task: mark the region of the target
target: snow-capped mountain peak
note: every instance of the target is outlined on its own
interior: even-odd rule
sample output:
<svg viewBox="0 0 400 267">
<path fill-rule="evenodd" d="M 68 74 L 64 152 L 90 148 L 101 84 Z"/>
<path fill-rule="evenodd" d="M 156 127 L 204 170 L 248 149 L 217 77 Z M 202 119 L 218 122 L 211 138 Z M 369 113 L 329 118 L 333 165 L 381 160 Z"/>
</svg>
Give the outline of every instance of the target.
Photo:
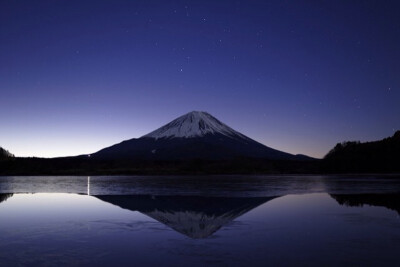
<svg viewBox="0 0 400 267">
<path fill-rule="evenodd" d="M 196 159 L 219 160 L 245 158 L 286 159 L 284 160 L 296 159 L 296 156 L 266 146 L 234 130 L 206 112 L 193 111 L 176 119 L 156 130 L 139 138 L 133 138 L 103 149 L 93 154 L 91 158 L 108 159 L 124 159 L 179 160 Z"/>
<path fill-rule="evenodd" d="M 146 135 L 142 136 L 143 137 L 159 139 L 160 138 L 187 138 L 200 137 L 209 134 L 220 134 L 231 137 L 245 137 L 220 121 L 208 113 L 200 111 L 192 111 L 176 119 L 156 130 Z"/>
</svg>

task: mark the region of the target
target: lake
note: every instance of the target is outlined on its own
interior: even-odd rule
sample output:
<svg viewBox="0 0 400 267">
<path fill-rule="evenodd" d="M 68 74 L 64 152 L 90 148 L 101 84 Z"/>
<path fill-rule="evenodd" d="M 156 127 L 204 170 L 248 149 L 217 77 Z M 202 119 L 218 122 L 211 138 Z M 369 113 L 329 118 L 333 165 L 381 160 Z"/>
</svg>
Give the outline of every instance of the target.
<svg viewBox="0 0 400 267">
<path fill-rule="evenodd" d="M 0 266 L 147 266 L 151 265 L 174 266 L 267 266 L 319 266 L 360 265 L 365 266 L 398 265 L 398 254 L 400 250 L 400 176 L 370 176 L 147 176 L 74 176 L 0 177 Z"/>
</svg>

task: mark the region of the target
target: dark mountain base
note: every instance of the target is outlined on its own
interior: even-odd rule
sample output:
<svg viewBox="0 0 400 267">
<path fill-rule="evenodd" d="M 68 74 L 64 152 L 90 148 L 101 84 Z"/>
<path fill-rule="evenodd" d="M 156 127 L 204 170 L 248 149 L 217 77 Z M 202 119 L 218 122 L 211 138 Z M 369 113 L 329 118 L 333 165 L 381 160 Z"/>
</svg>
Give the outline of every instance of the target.
<svg viewBox="0 0 400 267">
<path fill-rule="evenodd" d="M 316 160 L 310 161 L 294 161 L 250 159 L 222 160 L 216 160 L 212 161 L 204 160 L 170 161 L 141 161 L 137 160 L 133 161 L 113 160 L 95 160 L 87 158 L 72 157 L 70 158 L 55 158 L 51 159 L 35 158 L 13 158 L 15 159 L 0 162 L 0 175 L 130 175 L 183 174 L 313 174 L 320 173 L 320 161 Z"/>
</svg>

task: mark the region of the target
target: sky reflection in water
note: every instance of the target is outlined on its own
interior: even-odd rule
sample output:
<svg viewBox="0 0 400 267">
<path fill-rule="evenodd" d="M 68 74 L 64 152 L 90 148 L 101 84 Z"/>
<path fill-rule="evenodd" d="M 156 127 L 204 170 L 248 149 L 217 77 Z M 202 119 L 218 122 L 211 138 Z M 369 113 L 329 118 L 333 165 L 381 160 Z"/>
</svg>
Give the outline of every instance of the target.
<svg viewBox="0 0 400 267">
<path fill-rule="evenodd" d="M 0 235 L 2 239 L 0 246 L 0 265 L 20 264 L 25 265 L 97 265 L 101 266 L 138 264 L 187 265 L 221 264 L 228 265 L 296 265 L 300 264 L 311 265 L 368 264 L 377 265 L 397 263 L 397 253 L 400 248 L 399 194 L 337 194 L 319 193 L 256 197 L 141 195 L 86 195 L 59 193 L 47 193 L 25 194 L 0 194 Z"/>
</svg>

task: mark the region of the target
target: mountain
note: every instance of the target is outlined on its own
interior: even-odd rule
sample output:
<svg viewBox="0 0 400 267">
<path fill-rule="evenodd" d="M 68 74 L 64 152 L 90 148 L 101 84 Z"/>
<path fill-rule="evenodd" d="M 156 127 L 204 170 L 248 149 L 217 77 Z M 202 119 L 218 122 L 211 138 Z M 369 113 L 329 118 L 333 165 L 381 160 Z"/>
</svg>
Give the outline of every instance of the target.
<svg viewBox="0 0 400 267">
<path fill-rule="evenodd" d="M 166 225 L 174 230 L 191 238 L 199 239 L 208 237 L 217 231 L 222 227 L 242 215 L 262 204 L 274 199 L 274 197 L 213 197 L 191 196 L 168 196 L 130 195 L 110 195 L 106 196 L 94 196 L 103 201 L 131 211 L 138 211 Z"/>
<path fill-rule="evenodd" d="M 371 173 L 376 172 L 400 172 L 400 131 L 398 131 L 391 137 L 389 137 L 382 140 L 362 143 L 357 141 L 339 143 L 324 157 L 323 164 L 324 171 L 333 172 L 367 172 Z"/>
<path fill-rule="evenodd" d="M 176 119 L 156 130 L 136 139 L 131 139 L 103 149 L 91 155 L 91 158 L 98 159 L 130 159 L 153 160 L 186 160 L 195 159 L 218 160 L 245 158 L 258 158 L 278 160 L 303 160 L 310 159 L 303 156 L 297 156 L 268 147 L 236 131 L 206 112 L 194 111 L 182 116 Z"/>
</svg>

